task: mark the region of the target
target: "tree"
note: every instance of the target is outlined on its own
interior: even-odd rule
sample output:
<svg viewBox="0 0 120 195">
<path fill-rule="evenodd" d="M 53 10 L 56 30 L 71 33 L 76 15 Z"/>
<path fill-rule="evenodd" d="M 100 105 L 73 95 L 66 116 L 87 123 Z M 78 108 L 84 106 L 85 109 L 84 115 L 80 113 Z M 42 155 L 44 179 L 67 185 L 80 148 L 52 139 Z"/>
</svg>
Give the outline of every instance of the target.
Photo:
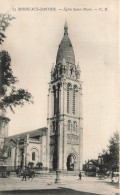
<svg viewBox="0 0 120 195">
<path fill-rule="evenodd" d="M 9 107 L 13 113 L 14 111 L 14 107 L 19 106 L 23 106 L 26 102 L 29 103 L 33 103 L 33 98 L 31 94 L 27 90 L 23 89 L 17 89 L 16 86 L 17 82 L 18 84 L 18 80 L 13 74 L 13 72 L 11 66 L 11 58 L 8 52 L 3 50 L 3 51 L 0 52 L 0 97 L 0 108 L 1 110 L 5 110 Z M 4 33 L 8 26 L 10 26 L 10 21 L 14 19 L 14 17 L 10 15 L 5 14 L 1 14 L 0 17 L 0 31 L 1 29 L 0 36 L 0 44 L 2 44 L 2 43 L 6 37 Z"/>
<path fill-rule="evenodd" d="M 109 138 L 109 143 L 107 149 L 108 150 L 104 150 L 102 156 L 104 164 L 101 166 L 106 166 L 108 170 L 118 170 L 119 158 L 119 134 L 116 130 L 116 132 L 114 132 L 113 136 L 111 136 L 110 140 Z"/>
<path fill-rule="evenodd" d="M 16 85 L 18 82 L 18 80 L 13 74 L 11 63 L 12 61 L 10 56 L 8 52 L 4 50 L 2 51 L 0 51 L 0 112 L 2 112 L 2 113 L 6 111 L 7 107 L 8 109 L 9 107 L 14 114 L 14 108 L 17 106 L 22 106 L 26 103 L 33 103 L 33 98 L 31 94 L 27 90 L 23 89 L 17 89 Z M 16 19 L 12 16 L 7 14 L 0 14 L 0 43 L 1 45 L 4 41 L 6 37 L 5 34 L 6 29 L 11 25 L 11 20 Z M 0 141 L 0 147 L 3 147 L 1 148 L 0 149 L 0 159 L 4 159 L 4 157 L 6 158 L 5 154 L 7 150 L 6 145 L 2 144 L 4 137 L 2 137 Z M 0 113 L 0 132 L 2 128 L 2 127 L 6 125 L 8 123 L 9 119 L 6 117 L 5 117 Z"/>
<path fill-rule="evenodd" d="M 108 148 L 110 156 L 109 165 L 115 168 L 116 167 L 117 168 L 118 167 L 119 159 L 119 133 L 116 131 L 112 137 L 110 138 Z"/>
<path fill-rule="evenodd" d="M 13 76 L 13 73 L 11 67 L 11 59 L 7 51 L 1 51 L 0 54 L 0 64 L 2 72 L 2 76 L 1 81 L 2 81 L 1 92 L 2 96 L 1 94 L 0 108 L 5 111 L 8 106 L 14 113 L 13 107 L 19 106 L 17 105 L 23 106 L 25 102 L 31 102 L 32 104 L 32 97 L 30 93 L 26 90 L 22 89 L 16 89 L 15 85 L 18 81 L 16 77 Z"/>
<path fill-rule="evenodd" d="M 0 14 L 0 44 L 2 44 L 3 43 L 5 38 L 6 38 L 5 33 L 6 29 L 12 24 L 10 24 L 11 20 L 15 19 L 15 17 L 14 17 L 9 14 Z"/>
</svg>

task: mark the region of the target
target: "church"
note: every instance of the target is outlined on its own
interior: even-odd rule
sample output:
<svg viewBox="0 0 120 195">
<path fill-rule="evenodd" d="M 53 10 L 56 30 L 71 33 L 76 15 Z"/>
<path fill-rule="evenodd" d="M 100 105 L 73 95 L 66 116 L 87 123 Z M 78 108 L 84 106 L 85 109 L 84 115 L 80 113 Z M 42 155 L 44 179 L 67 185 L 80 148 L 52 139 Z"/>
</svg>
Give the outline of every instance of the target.
<svg viewBox="0 0 120 195">
<path fill-rule="evenodd" d="M 8 136 L 8 129 L 4 128 L 0 131 L 1 137 L 5 137 L 5 141 L 9 147 L 8 152 L 8 166 L 18 167 L 19 166 L 23 167 L 28 166 L 28 164 L 32 162 L 34 167 L 38 163 L 42 163 L 43 167 L 45 167 L 50 170 L 54 170 L 73 171 L 82 170 L 83 158 L 83 128 L 82 124 L 83 122 L 83 118 L 82 111 L 83 113 L 82 102 L 82 83 L 80 79 L 80 70 L 79 63 L 76 64 L 75 60 L 75 56 L 72 44 L 68 35 L 68 27 L 67 22 L 65 22 L 64 29 L 64 34 L 58 48 L 56 60 L 56 64 L 52 66 L 51 71 L 51 80 L 49 84 L 48 91 L 48 102 L 47 123 L 47 127 L 41 128 L 36 130 L 24 132 L 25 133 L 17 134 L 12 136 Z"/>
</svg>

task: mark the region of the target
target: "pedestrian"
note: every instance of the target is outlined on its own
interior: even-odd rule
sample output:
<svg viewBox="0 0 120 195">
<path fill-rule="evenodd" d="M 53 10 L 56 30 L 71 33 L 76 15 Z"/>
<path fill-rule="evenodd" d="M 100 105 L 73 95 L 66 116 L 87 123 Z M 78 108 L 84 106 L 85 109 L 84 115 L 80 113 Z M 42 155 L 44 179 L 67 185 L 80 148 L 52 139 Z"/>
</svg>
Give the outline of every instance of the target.
<svg viewBox="0 0 120 195">
<path fill-rule="evenodd" d="M 111 177 L 111 182 L 113 182 L 113 180 L 114 172 L 112 170 Z"/>
<path fill-rule="evenodd" d="M 79 174 L 79 178 L 81 181 L 82 176 L 81 171 Z"/>
<path fill-rule="evenodd" d="M 23 181 L 25 179 L 26 182 L 26 171 L 27 170 L 23 171 L 23 177 L 21 181 Z"/>
</svg>

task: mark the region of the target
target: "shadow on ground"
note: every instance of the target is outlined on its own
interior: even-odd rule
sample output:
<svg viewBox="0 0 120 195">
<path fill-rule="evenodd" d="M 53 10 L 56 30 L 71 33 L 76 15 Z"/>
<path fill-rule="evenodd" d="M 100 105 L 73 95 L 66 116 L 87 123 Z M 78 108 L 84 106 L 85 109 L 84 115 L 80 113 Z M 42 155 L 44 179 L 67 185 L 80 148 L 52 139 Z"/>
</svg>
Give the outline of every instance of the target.
<svg viewBox="0 0 120 195">
<path fill-rule="evenodd" d="M 66 194 L 73 195 L 99 195 L 97 194 L 85 192 L 82 192 L 66 188 L 59 188 L 57 189 L 53 189 L 37 190 L 22 190 L 6 191 L 2 191 L 1 190 L 0 195 L 22 195 L 20 194 L 29 195 L 39 195 L 37 194 L 42 195 L 68 195 Z"/>
<path fill-rule="evenodd" d="M 117 189 L 119 189 L 119 183 L 114 183 L 105 181 L 107 182 L 104 182 L 108 185 L 112 186 Z"/>
</svg>

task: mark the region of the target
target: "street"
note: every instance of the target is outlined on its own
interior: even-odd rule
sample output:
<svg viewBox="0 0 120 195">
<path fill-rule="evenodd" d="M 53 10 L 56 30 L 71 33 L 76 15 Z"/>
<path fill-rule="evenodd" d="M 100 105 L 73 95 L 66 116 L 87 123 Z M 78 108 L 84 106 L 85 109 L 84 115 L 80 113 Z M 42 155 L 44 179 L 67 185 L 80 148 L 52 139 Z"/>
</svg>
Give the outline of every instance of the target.
<svg viewBox="0 0 120 195">
<path fill-rule="evenodd" d="M 11 176 L 8 178 L 0 178 L 0 195 L 5 194 L 50 194 L 48 195 L 57 194 L 72 194 L 76 195 L 77 194 L 81 195 L 94 194 L 103 194 L 114 195 L 114 194 L 118 195 L 119 193 L 119 185 L 115 183 L 111 183 L 111 179 L 109 178 L 102 180 L 96 177 L 82 177 L 82 180 L 78 180 L 78 176 L 61 176 L 61 182 L 56 184 L 55 181 L 55 175 L 39 175 L 33 179 L 30 179 L 26 181 L 20 181 L 23 179 L 15 176 Z"/>
</svg>

